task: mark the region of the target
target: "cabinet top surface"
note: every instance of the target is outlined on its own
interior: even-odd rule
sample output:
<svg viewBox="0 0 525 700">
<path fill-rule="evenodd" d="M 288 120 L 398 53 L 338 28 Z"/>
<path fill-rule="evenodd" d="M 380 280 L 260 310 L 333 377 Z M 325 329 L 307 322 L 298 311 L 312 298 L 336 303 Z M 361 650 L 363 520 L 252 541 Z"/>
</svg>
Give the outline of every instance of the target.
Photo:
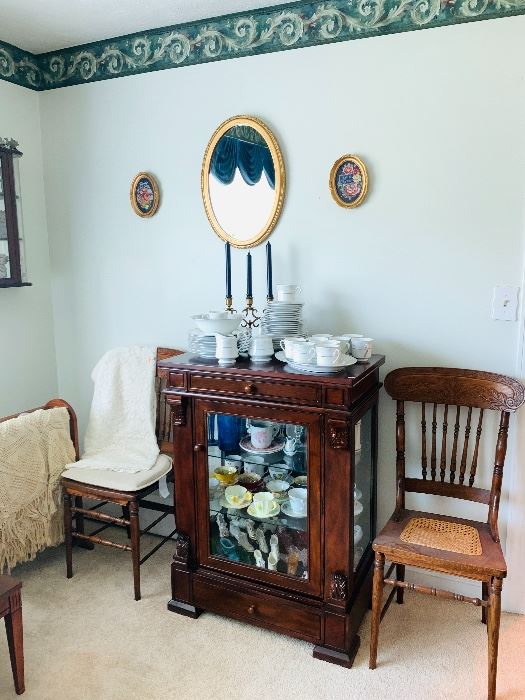
<svg viewBox="0 0 525 700">
<path fill-rule="evenodd" d="M 275 358 L 267 364 L 252 363 L 248 358 L 239 357 L 235 365 L 228 367 L 220 367 L 215 359 L 203 359 L 191 353 L 185 353 L 158 362 L 158 367 L 170 370 L 182 370 L 212 373 L 218 376 L 235 374 L 245 376 L 252 376 L 283 379 L 295 381 L 309 381 L 350 385 L 354 385 L 377 370 L 385 361 L 385 355 L 374 354 L 368 363 L 357 363 L 341 372 L 330 375 L 320 375 L 294 372 L 284 363 Z"/>
</svg>

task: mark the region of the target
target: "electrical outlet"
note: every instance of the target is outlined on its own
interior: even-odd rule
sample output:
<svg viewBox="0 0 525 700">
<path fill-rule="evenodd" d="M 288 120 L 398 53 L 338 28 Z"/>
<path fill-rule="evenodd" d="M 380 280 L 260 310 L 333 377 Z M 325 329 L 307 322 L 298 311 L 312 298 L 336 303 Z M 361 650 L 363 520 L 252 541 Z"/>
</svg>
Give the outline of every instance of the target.
<svg viewBox="0 0 525 700">
<path fill-rule="evenodd" d="M 515 286 L 505 285 L 499 285 L 494 287 L 492 311 L 492 320 L 515 321 L 517 320 L 518 301 L 520 288 Z"/>
</svg>

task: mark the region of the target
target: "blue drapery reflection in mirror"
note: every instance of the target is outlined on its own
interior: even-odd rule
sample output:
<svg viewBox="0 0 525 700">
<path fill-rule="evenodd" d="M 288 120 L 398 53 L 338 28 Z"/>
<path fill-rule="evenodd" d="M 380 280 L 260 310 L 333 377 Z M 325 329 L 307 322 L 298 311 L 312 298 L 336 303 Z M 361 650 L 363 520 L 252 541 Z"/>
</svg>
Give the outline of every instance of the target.
<svg viewBox="0 0 525 700">
<path fill-rule="evenodd" d="M 275 173 L 273 160 L 269 149 L 261 136 L 252 127 L 233 127 L 218 142 L 213 152 L 210 165 L 210 170 L 213 176 L 224 185 L 230 184 L 234 178 L 237 167 L 247 185 L 254 185 L 260 180 L 263 170 L 270 187 L 275 190 Z"/>
</svg>

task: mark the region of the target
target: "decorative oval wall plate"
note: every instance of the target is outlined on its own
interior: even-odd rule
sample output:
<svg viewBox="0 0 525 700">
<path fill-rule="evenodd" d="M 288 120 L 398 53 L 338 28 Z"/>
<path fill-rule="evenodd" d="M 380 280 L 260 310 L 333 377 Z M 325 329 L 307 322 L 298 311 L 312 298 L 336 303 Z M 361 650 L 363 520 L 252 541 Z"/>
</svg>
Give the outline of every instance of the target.
<svg viewBox="0 0 525 700">
<path fill-rule="evenodd" d="M 363 201 L 367 193 L 368 183 L 368 176 L 366 166 L 357 156 L 351 155 L 345 155 L 336 161 L 333 166 L 330 173 L 330 190 L 335 201 L 341 206 L 347 208 L 353 208 L 359 206 Z"/>
<path fill-rule="evenodd" d="M 152 217 L 156 212 L 160 202 L 160 198 L 158 185 L 154 177 L 145 172 L 140 172 L 133 180 L 130 191 L 130 198 L 132 206 L 136 214 L 142 217 Z"/>
</svg>

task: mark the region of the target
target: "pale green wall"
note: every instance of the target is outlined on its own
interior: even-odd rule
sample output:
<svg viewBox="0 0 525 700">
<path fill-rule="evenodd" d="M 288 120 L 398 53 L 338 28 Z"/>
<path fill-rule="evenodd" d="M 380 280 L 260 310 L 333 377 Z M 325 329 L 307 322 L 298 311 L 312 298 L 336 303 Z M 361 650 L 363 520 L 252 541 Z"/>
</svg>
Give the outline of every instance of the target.
<svg viewBox="0 0 525 700">
<path fill-rule="evenodd" d="M 58 393 L 51 292 L 50 268 L 42 167 L 41 134 L 39 111 L 39 94 L 0 80 L 0 135 L 16 138 L 24 154 L 20 161 L 20 172 L 26 253 L 29 281 L 33 283 L 33 287 L 0 289 L 0 416 L 9 414 L 44 403 Z"/>
</svg>

